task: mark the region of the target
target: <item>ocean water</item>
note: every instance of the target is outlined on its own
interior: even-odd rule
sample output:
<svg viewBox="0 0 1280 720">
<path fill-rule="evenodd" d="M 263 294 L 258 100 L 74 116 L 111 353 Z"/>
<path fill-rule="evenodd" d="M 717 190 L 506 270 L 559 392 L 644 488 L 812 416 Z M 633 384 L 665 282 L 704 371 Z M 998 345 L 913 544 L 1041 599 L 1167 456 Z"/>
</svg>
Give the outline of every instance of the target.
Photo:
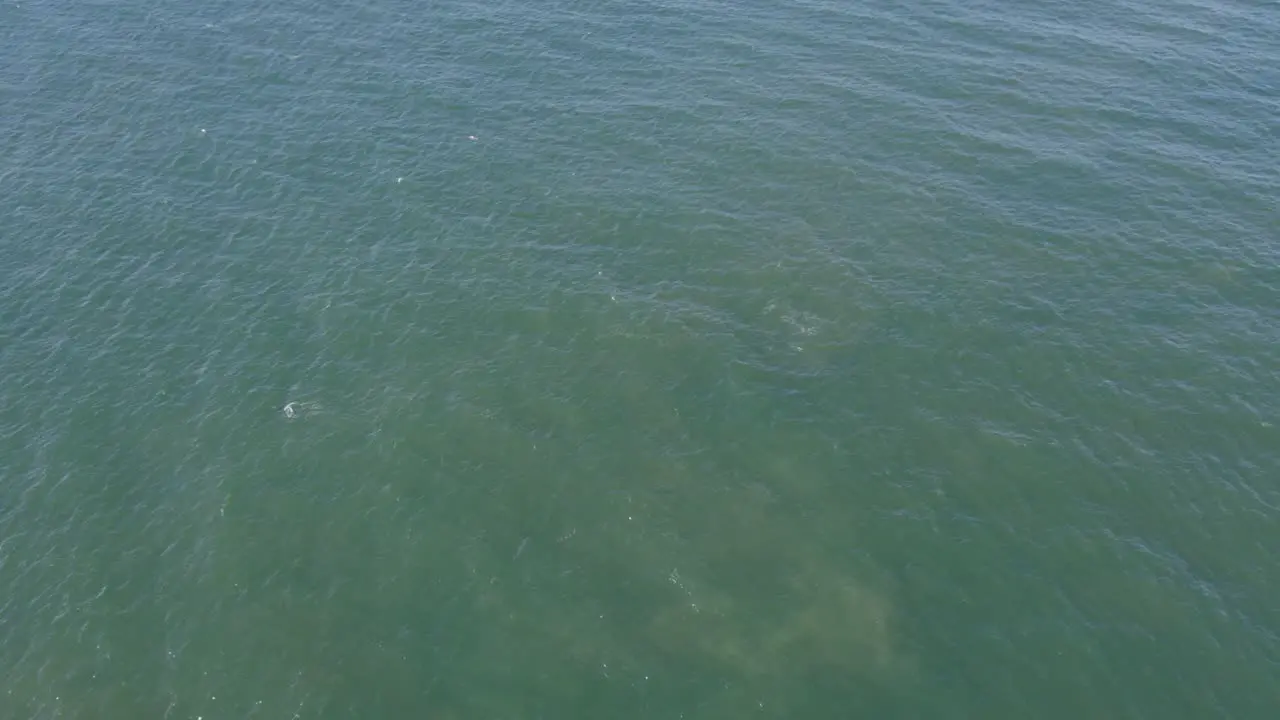
<svg viewBox="0 0 1280 720">
<path fill-rule="evenodd" d="M 987 718 L 1275 718 L 1280 701 L 1280 6 L 1259 0 L 863 1 L 208 0 L 0 3 L 0 720 L 426 718 L 430 720 Z"/>
</svg>

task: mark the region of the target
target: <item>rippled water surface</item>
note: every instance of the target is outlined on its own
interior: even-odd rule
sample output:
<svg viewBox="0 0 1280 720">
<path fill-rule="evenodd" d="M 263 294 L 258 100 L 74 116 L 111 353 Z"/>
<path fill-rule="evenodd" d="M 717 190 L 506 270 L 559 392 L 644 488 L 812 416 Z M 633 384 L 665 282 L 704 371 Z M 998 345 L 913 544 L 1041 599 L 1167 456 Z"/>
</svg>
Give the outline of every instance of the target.
<svg viewBox="0 0 1280 720">
<path fill-rule="evenodd" d="M 91 2 L 3 1 L 0 19 L 0 719 L 428 718 L 434 720 L 845 718 L 1275 718 L 1280 694 L 1280 8 L 1258 0 L 1032 2 L 1028 0 L 637 2 L 572 0 Z"/>
</svg>

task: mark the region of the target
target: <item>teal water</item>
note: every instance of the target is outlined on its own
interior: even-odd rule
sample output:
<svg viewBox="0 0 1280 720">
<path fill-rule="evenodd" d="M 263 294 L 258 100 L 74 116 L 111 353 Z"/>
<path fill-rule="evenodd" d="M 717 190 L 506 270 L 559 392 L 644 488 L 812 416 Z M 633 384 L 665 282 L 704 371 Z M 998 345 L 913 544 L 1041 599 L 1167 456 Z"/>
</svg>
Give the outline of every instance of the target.
<svg viewBox="0 0 1280 720">
<path fill-rule="evenodd" d="M 0 22 L 0 719 L 426 718 L 433 720 L 844 718 L 1275 718 L 1280 696 L 1280 8 L 1260 1 L 894 2 L 345 1 L 5 2 Z"/>
</svg>

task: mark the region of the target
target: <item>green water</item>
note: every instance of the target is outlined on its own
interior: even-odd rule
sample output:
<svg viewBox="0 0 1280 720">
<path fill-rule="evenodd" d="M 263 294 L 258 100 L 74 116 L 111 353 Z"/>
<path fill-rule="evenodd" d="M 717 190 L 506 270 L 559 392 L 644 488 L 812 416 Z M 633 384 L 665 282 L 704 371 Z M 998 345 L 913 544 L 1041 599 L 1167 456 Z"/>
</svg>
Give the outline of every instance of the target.
<svg viewBox="0 0 1280 720">
<path fill-rule="evenodd" d="M 25 0 L 0 7 L 0 719 L 426 718 L 430 720 L 933 718 L 1272 718 L 1280 701 L 1280 10 L 1264 2 L 692 2 L 406 0 L 63 3 Z"/>
</svg>

